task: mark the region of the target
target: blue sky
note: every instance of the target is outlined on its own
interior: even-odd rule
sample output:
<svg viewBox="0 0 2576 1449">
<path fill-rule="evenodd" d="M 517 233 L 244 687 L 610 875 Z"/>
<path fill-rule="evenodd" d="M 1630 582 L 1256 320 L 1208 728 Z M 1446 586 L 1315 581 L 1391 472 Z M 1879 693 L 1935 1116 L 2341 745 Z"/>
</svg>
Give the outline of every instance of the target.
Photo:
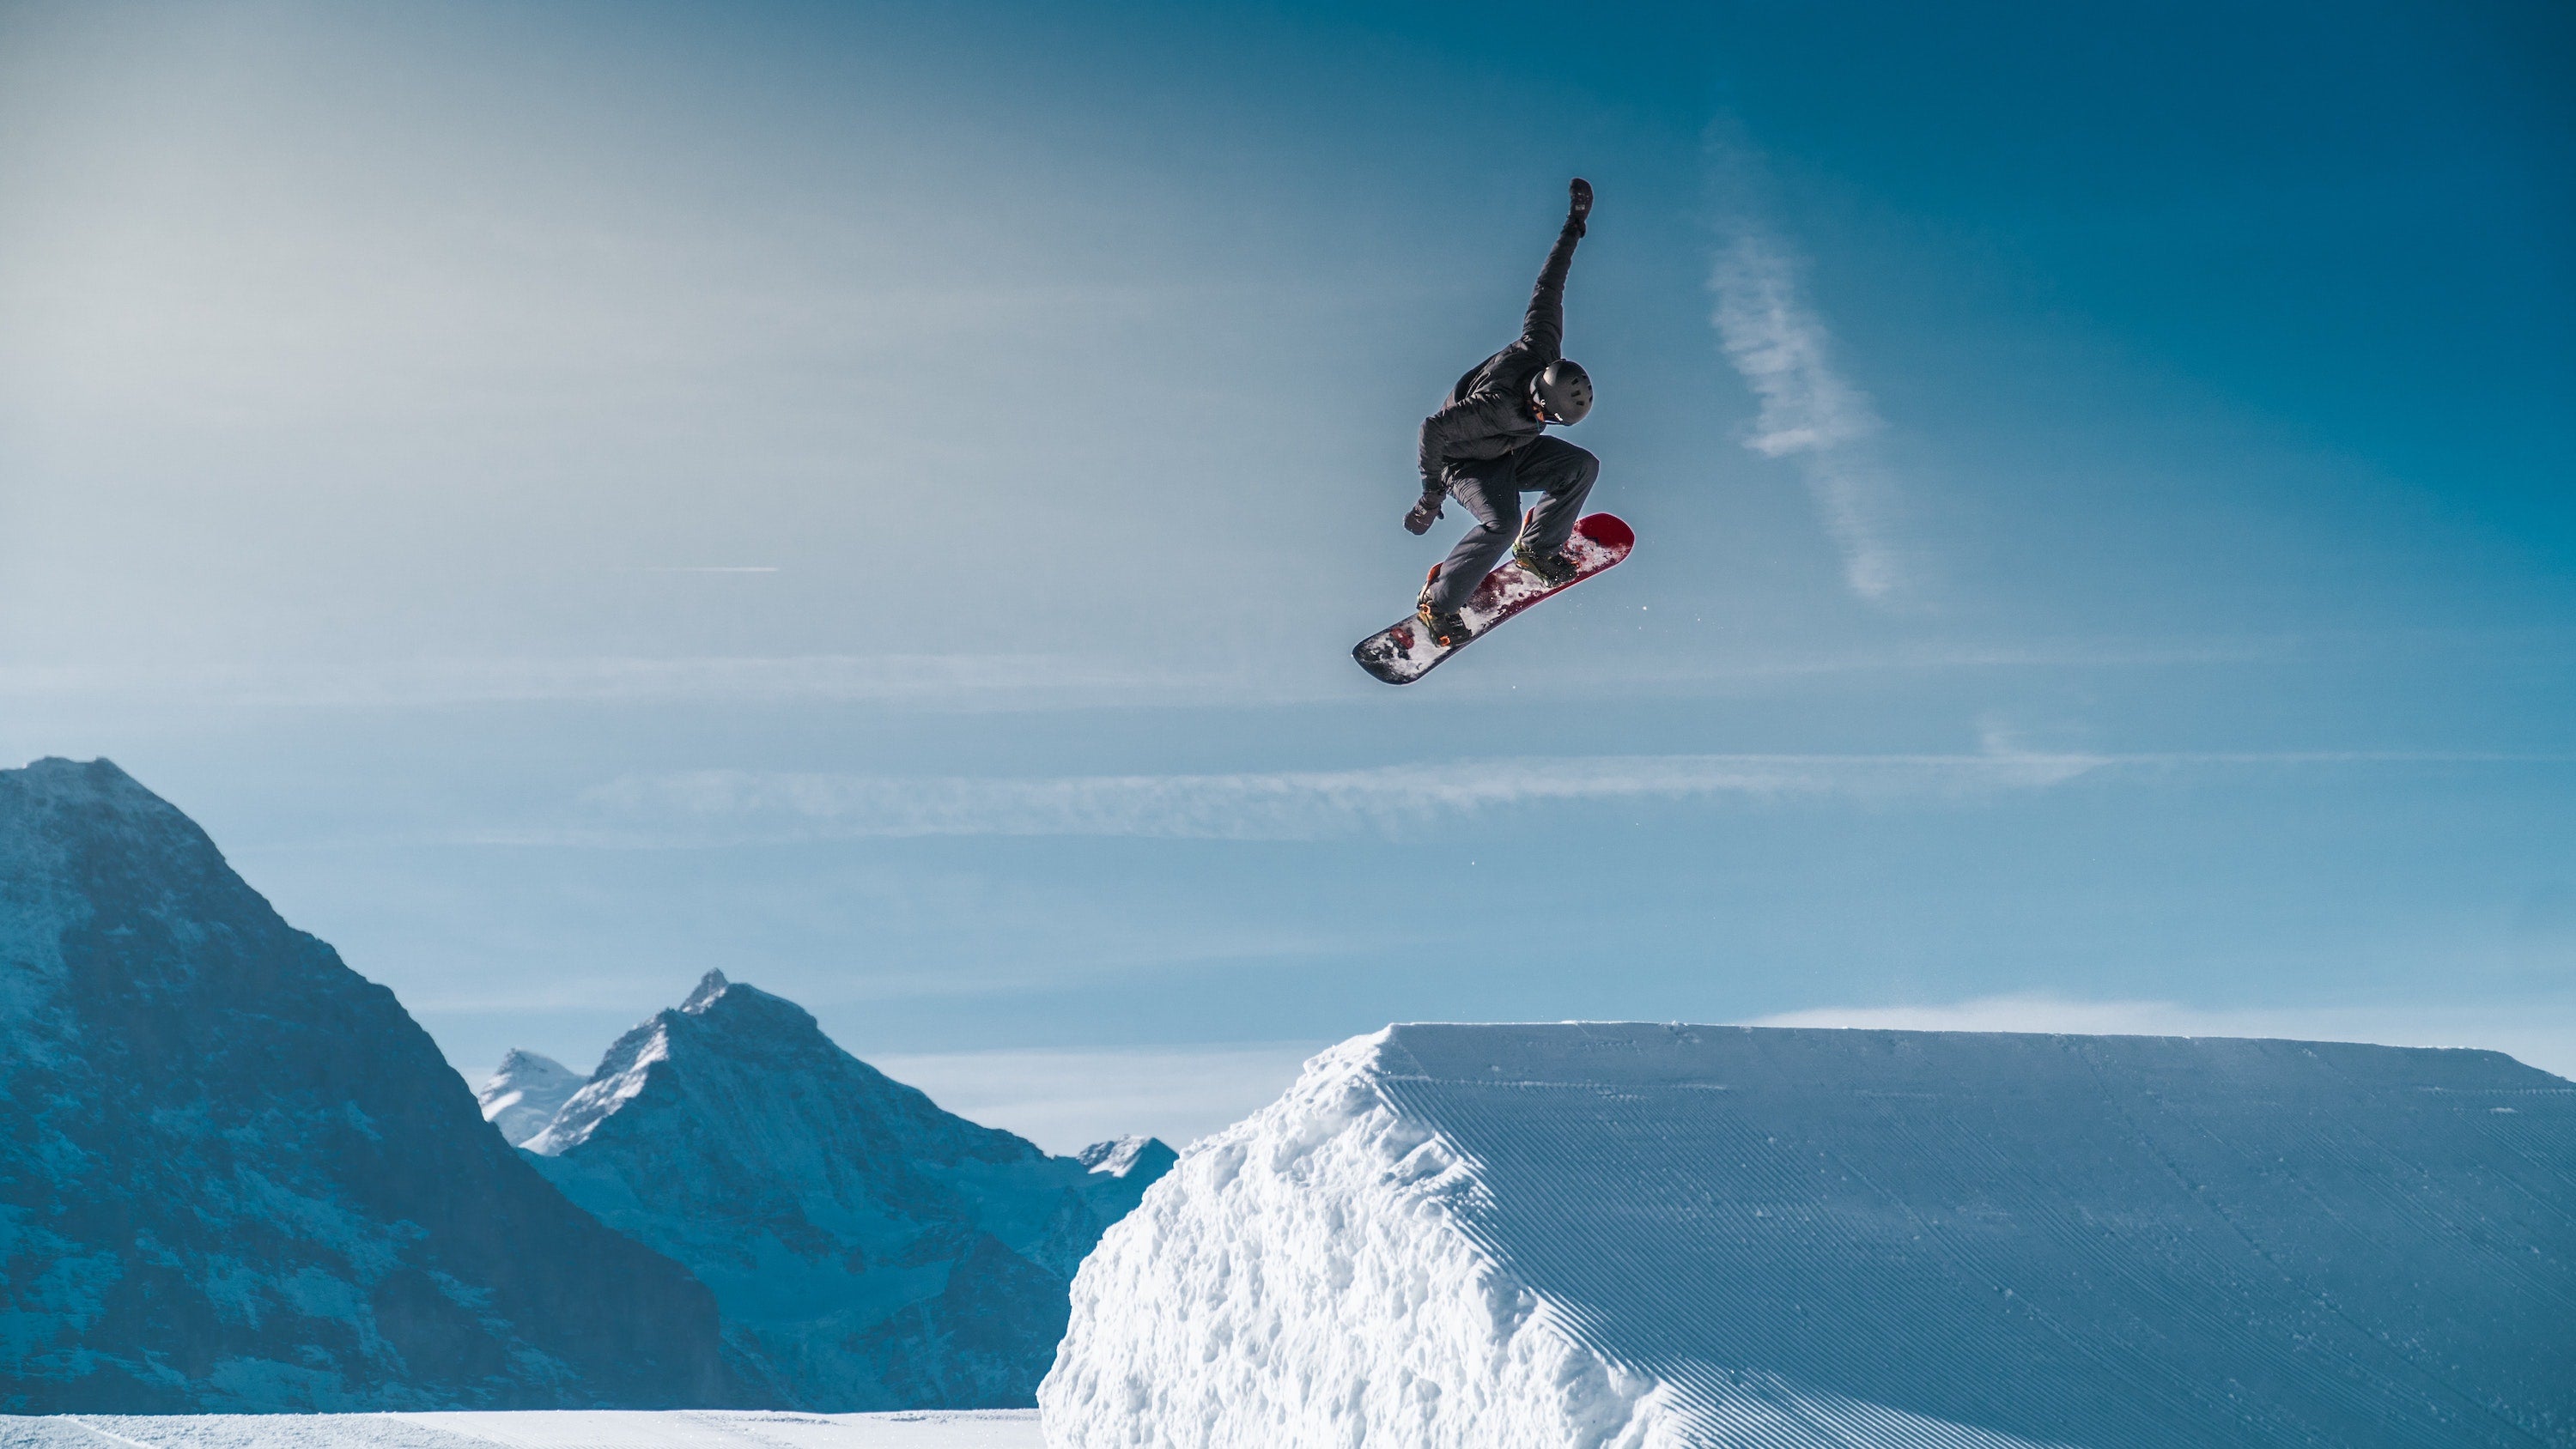
<svg viewBox="0 0 2576 1449">
<path fill-rule="evenodd" d="M 1368 7 L 0 5 L 0 759 L 107 754 L 195 815 L 284 912 L 390 986 L 469 1072 L 519 1044 L 580 1064 L 711 966 L 807 1003 L 846 1045 L 1054 1145 L 1123 1121 L 1183 1134 L 1258 1100 L 1303 1047 L 1402 1018 L 1778 1019 L 2304 1034 L 2495 1045 L 2576 1070 L 2576 124 L 2569 17 L 2554 5 L 2175 6 L 2129 16 L 2051 6 Z M 1461 369 L 1508 339 L 1575 173 L 1601 192 L 1569 293 L 1568 347 L 1599 379 L 1597 503 L 1637 525 L 1636 557 L 1405 692 L 1361 677 L 1347 644 L 1398 614 L 1457 523 L 1407 537 L 1413 426 Z"/>
</svg>

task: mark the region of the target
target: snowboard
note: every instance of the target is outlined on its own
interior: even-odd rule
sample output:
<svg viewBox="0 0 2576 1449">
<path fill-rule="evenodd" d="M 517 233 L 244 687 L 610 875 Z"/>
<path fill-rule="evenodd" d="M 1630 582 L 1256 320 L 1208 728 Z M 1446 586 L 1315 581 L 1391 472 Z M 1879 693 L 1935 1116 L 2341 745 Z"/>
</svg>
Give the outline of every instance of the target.
<svg viewBox="0 0 2576 1449">
<path fill-rule="evenodd" d="M 1554 588 L 1508 560 L 1486 576 L 1460 611 L 1468 636 L 1444 646 L 1432 639 L 1418 617 L 1412 614 L 1354 646 L 1353 657 L 1369 675 L 1396 686 L 1416 680 L 1508 619 L 1553 594 L 1568 589 L 1624 560 L 1633 548 L 1634 532 L 1620 518 L 1604 513 L 1585 516 L 1576 523 L 1568 546 L 1578 564 L 1575 576 Z"/>
</svg>

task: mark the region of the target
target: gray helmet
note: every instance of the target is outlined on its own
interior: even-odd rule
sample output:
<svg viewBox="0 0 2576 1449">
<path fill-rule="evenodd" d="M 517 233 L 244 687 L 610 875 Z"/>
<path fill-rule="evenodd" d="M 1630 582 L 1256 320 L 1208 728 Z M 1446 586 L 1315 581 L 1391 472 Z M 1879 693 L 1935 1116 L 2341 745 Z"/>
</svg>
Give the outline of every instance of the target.
<svg viewBox="0 0 2576 1449">
<path fill-rule="evenodd" d="M 1588 375 L 1580 365 L 1570 360 L 1559 359 L 1531 378 L 1531 394 L 1547 421 L 1558 424 L 1571 424 L 1581 421 L 1593 404 L 1593 387 Z"/>
</svg>

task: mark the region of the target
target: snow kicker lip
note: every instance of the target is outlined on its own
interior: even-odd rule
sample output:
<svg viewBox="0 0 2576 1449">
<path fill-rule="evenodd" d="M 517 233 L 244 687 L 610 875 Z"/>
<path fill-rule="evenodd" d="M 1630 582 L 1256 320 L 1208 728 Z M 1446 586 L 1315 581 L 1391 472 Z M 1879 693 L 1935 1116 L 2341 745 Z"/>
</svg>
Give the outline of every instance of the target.
<svg viewBox="0 0 2576 1449">
<path fill-rule="evenodd" d="M 1545 1442 L 1594 1449 L 1826 1449 L 2377 1445 L 2518 1446 L 2573 1443 L 2576 1300 L 2576 1085 L 2491 1052 L 2272 1040 L 1571 1023 L 1394 1026 L 1318 1055 L 1288 1096 L 1192 1150 L 1082 1267 L 1069 1334 L 1040 1396 L 1057 1449 L 1188 1441 L 1211 1449 L 1379 1443 L 1446 1449 Z"/>
<path fill-rule="evenodd" d="M 1507 561 L 1487 575 L 1460 613 L 1467 626 L 1466 638 L 1446 645 L 1429 637 L 1413 615 L 1353 646 L 1353 658 L 1373 677 L 1395 686 L 1413 682 L 1511 617 L 1620 563 L 1632 552 L 1636 536 L 1630 526 L 1612 514 L 1590 514 L 1578 521 L 1568 547 L 1577 561 L 1577 572 L 1563 583 L 1550 587 L 1516 564 Z"/>
</svg>

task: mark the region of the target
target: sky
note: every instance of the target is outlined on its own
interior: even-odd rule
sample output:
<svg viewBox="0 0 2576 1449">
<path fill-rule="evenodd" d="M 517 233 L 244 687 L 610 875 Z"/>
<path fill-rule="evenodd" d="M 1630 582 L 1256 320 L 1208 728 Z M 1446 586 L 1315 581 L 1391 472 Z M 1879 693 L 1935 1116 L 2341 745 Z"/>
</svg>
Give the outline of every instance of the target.
<svg viewBox="0 0 2576 1449">
<path fill-rule="evenodd" d="M 23 3 L 0 0 L 0 762 L 108 756 L 202 823 L 254 887 L 402 1000 L 469 1077 L 520 1045 L 580 1066 L 711 968 L 803 1003 L 842 1044 L 960 1108 L 1060 1149 L 1119 1130 L 1204 1133 L 1275 1094 L 1307 1051 L 1393 1020 L 1631 1019 L 2290 1035 L 2494 1047 L 2576 1074 L 2576 89 L 2576 17 L 2554 4 L 1653 6 Z M 1636 526 L 1636 555 L 1402 691 L 1360 674 L 1348 646 L 1403 613 L 1461 517 L 1410 538 L 1414 429 L 1461 370 L 1510 339 L 1576 174 L 1600 195 L 1567 295 L 1567 342 L 1601 399 L 1569 437 L 1604 460 L 1593 502 Z"/>
</svg>

